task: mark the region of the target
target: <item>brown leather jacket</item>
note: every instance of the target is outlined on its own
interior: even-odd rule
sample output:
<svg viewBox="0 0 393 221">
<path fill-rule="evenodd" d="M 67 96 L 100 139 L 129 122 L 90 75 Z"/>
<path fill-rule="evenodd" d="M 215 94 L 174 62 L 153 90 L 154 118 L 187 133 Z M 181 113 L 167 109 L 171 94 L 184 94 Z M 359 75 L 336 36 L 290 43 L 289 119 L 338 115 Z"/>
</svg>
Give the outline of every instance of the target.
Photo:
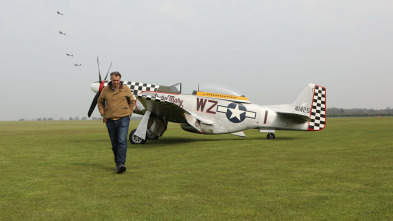
<svg viewBox="0 0 393 221">
<path fill-rule="evenodd" d="M 119 90 L 115 91 L 112 88 L 112 82 L 108 82 L 110 83 L 105 87 L 103 89 L 99 97 L 97 102 L 99 111 L 102 117 L 109 119 L 117 120 L 118 119 L 125 116 L 131 116 L 133 112 L 135 101 L 134 97 L 130 89 L 126 86 L 124 86 L 122 82 L 120 83 Z"/>
</svg>

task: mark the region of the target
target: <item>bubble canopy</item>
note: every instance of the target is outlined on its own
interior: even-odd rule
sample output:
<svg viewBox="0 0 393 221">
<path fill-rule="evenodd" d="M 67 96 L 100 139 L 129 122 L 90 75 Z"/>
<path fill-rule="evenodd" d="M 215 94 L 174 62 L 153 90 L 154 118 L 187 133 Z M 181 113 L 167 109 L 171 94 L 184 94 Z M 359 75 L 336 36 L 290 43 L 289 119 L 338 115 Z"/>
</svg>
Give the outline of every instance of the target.
<svg viewBox="0 0 393 221">
<path fill-rule="evenodd" d="M 219 94 L 232 95 L 242 97 L 244 97 L 244 95 L 240 92 L 231 88 L 220 84 L 208 82 L 200 82 L 198 85 L 198 91 L 203 92 L 215 93 Z"/>
</svg>

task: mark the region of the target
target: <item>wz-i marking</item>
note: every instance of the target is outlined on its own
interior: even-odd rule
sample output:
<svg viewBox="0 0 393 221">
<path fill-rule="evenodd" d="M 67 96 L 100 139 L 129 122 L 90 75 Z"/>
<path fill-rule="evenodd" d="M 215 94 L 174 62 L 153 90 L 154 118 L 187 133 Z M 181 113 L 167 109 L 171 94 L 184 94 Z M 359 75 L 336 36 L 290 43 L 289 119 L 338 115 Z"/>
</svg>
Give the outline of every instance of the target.
<svg viewBox="0 0 393 221">
<path fill-rule="evenodd" d="M 218 101 L 205 99 L 201 98 L 197 98 L 197 111 L 199 111 L 203 112 L 207 102 L 208 102 L 210 103 L 210 107 L 206 110 L 206 113 L 215 114 L 217 113 L 212 109 L 218 104 Z"/>
</svg>

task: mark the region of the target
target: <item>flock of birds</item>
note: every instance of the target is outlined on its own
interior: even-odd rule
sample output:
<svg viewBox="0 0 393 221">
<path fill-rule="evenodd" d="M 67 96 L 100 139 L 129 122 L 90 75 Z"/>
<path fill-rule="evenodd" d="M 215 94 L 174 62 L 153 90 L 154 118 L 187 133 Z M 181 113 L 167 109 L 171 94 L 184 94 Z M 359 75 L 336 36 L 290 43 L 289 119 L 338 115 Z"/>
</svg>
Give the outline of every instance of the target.
<svg viewBox="0 0 393 221">
<path fill-rule="evenodd" d="M 72 54 L 66 53 L 66 56 L 73 57 L 75 56 Z M 57 14 L 63 16 L 63 15 L 64 14 L 59 11 L 57 11 Z M 64 35 L 65 35 L 67 34 L 61 31 L 59 31 L 59 34 Z M 77 67 L 78 66 L 82 66 L 82 64 L 75 64 L 73 65 Z"/>
</svg>

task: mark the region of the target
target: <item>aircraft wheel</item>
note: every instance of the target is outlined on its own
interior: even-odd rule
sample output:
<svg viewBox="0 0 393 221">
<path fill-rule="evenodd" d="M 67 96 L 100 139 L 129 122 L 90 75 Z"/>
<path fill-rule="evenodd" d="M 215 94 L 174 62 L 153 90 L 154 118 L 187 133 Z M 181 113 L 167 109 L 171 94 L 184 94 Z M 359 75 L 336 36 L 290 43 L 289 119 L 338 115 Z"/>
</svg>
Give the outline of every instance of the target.
<svg viewBox="0 0 393 221">
<path fill-rule="evenodd" d="M 135 135 L 135 133 L 136 129 L 135 129 L 131 131 L 129 135 L 129 140 L 131 144 L 145 144 L 146 142 L 147 141 Z"/>
<path fill-rule="evenodd" d="M 146 132 L 146 139 L 149 140 L 158 140 L 159 137 L 158 136 L 154 136 L 152 133 Z"/>
<path fill-rule="evenodd" d="M 267 135 L 267 139 L 275 139 L 275 135 L 272 133 L 268 133 Z"/>
</svg>

